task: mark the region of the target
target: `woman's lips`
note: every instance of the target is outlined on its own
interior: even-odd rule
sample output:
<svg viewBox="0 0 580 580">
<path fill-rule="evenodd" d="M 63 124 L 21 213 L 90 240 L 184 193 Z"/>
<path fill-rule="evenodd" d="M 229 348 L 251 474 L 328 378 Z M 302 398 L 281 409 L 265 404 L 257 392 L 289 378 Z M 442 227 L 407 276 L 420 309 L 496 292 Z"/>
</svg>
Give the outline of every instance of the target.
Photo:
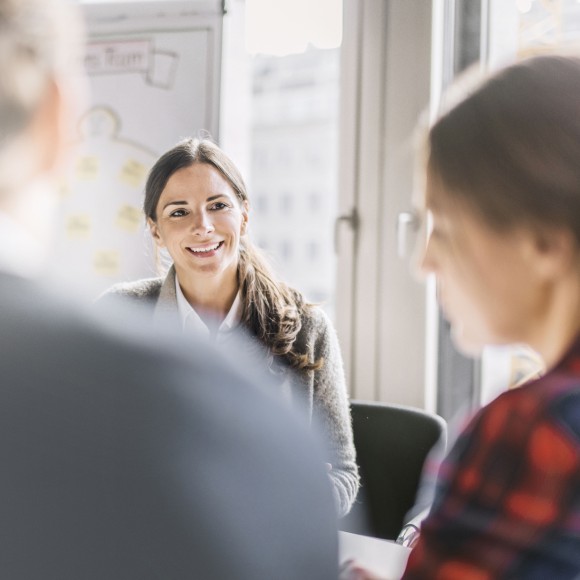
<svg viewBox="0 0 580 580">
<path fill-rule="evenodd" d="M 221 241 L 216 243 L 193 247 L 187 247 L 188 252 L 193 255 L 200 258 L 206 258 L 214 256 L 224 243 Z"/>
</svg>

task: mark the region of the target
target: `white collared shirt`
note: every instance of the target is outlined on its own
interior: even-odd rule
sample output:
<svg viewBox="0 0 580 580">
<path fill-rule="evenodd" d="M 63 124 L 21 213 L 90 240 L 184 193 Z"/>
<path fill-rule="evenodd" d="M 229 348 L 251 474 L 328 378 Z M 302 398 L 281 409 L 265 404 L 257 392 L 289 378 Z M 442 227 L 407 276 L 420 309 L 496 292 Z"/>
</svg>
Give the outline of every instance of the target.
<svg viewBox="0 0 580 580">
<path fill-rule="evenodd" d="M 183 332 L 193 332 L 213 339 L 217 342 L 222 342 L 230 335 L 230 331 L 236 328 L 239 324 L 241 320 L 243 309 L 240 292 L 238 292 L 230 309 L 225 318 L 216 329 L 212 329 L 203 321 L 199 315 L 186 299 L 181 289 L 178 279 L 176 274 L 175 279 L 177 305 L 182 326 Z"/>
<path fill-rule="evenodd" d="M 243 310 L 240 290 L 238 292 L 228 313 L 217 329 L 210 329 L 186 299 L 181 288 L 176 274 L 175 279 L 175 287 L 178 310 L 184 335 L 190 332 L 212 339 L 223 346 L 230 338 L 234 338 L 236 348 L 248 348 L 248 360 L 257 360 L 257 351 L 254 343 L 247 341 L 240 342 L 235 332 L 241 321 Z M 289 375 L 285 374 L 279 386 L 281 396 L 290 406 L 293 402 L 292 383 Z"/>
</svg>

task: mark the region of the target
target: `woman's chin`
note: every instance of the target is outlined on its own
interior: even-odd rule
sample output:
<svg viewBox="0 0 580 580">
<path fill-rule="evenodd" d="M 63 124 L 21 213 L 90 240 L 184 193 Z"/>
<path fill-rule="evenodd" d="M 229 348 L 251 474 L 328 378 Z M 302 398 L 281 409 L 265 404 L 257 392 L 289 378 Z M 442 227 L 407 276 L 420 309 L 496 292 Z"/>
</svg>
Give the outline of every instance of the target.
<svg viewBox="0 0 580 580">
<path fill-rule="evenodd" d="M 482 352 L 485 346 L 487 345 L 485 341 L 469 335 L 461 325 L 452 325 L 451 330 L 451 337 L 455 346 L 460 353 L 471 358 L 477 358 L 481 357 Z"/>
</svg>

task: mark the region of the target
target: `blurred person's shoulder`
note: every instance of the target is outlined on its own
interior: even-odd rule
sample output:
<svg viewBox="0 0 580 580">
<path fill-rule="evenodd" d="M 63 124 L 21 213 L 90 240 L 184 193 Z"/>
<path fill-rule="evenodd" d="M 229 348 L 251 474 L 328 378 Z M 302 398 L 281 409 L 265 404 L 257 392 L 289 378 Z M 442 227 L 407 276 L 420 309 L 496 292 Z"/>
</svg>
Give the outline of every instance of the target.
<svg viewBox="0 0 580 580">
<path fill-rule="evenodd" d="M 182 364 L 175 362 L 186 358 L 193 362 L 209 356 L 206 352 L 209 347 L 200 340 L 186 351 L 179 338 L 170 326 L 160 323 L 153 325 L 151 315 L 143 316 L 144 312 L 150 310 L 145 303 L 137 302 L 132 308 L 120 302 L 103 303 L 98 309 L 82 301 L 81 297 L 54 283 L 43 283 L 0 272 L 0 335 L 2 342 L 14 355 L 11 362 L 6 349 L 1 359 L 4 368 L 20 357 L 19 353 L 28 354 L 32 364 L 38 366 L 45 365 L 48 372 L 58 375 L 65 371 L 53 367 L 51 360 L 62 360 L 68 370 L 68 375 L 82 376 L 92 372 L 95 377 L 114 373 L 117 379 L 123 372 L 128 376 L 138 374 L 137 370 L 148 368 L 163 359 L 166 364 Z"/>
<path fill-rule="evenodd" d="M 111 307 L 96 310 L 58 287 L 41 284 L 0 272 L 0 340 L 3 345 L 0 364 L 4 377 L 12 377 L 15 383 L 32 384 L 34 376 L 44 375 L 44 382 L 66 390 L 67 385 L 82 383 L 106 391 L 122 384 L 140 384 L 141 393 L 149 389 L 166 393 L 173 389 L 188 391 L 223 409 L 232 405 L 242 415 L 252 416 L 257 423 L 270 423 L 258 416 L 278 417 L 276 406 L 283 415 L 290 415 L 272 394 L 269 378 L 258 357 L 238 355 L 252 352 L 254 342 L 243 333 L 236 337 L 237 344 L 225 351 L 202 336 L 190 335 L 184 340 L 183 334 L 163 319 L 152 321 L 150 317 L 142 316 L 138 309 Z M 275 425 L 269 426 L 276 431 Z"/>
<path fill-rule="evenodd" d="M 8 338 L 29 332 L 44 337 L 51 336 L 55 340 L 47 340 L 45 351 L 54 351 L 68 341 L 80 343 L 84 340 L 90 340 L 119 345 L 123 343 L 141 343 L 143 347 L 151 343 L 144 338 L 143 328 L 151 326 L 145 318 L 136 315 L 135 310 L 125 310 L 115 307 L 94 310 L 82 302 L 79 296 L 53 283 L 43 283 L 0 272 L 0 332 Z M 37 351 L 35 356 L 40 356 L 43 352 Z"/>
<path fill-rule="evenodd" d="M 158 518 L 161 529 L 179 529 L 181 514 L 174 523 L 166 521 L 173 512 L 155 504 L 166 497 L 192 516 L 185 524 L 204 531 L 199 541 L 184 530 L 185 551 L 172 561 L 175 569 L 183 573 L 194 563 L 209 574 L 203 577 L 273 577 L 280 566 L 279 578 L 311 577 L 332 578 L 336 564 L 335 514 L 320 445 L 291 413 L 267 395 L 263 377 L 238 369 L 241 363 L 200 338 L 190 337 L 186 344 L 182 336 L 157 325 L 153 334 L 151 325 L 129 312 L 110 317 L 85 307 L 57 291 L 14 277 L 0 274 L 0 372 L 3 382 L 0 422 L 5 442 L 16 436 L 30 438 L 36 433 L 35 443 L 43 457 L 59 459 L 61 453 L 77 453 L 75 461 L 103 473 L 122 462 L 132 465 L 127 475 L 139 482 L 140 493 L 151 503 L 151 517 Z M 242 538 L 253 538 L 245 554 L 230 553 L 231 563 L 224 562 L 223 550 L 240 544 Z M 158 550 L 146 556 L 156 561 L 177 550 L 160 536 Z M 162 474 L 167 489 L 158 490 L 149 470 Z M 132 492 L 125 497 L 122 486 L 116 492 L 120 503 L 137 500 Z M 226 522 L 214 535 L 215 520 Z M 271 518 L 278 522 L 274 530 L 265 522 Z"/>
</svg>

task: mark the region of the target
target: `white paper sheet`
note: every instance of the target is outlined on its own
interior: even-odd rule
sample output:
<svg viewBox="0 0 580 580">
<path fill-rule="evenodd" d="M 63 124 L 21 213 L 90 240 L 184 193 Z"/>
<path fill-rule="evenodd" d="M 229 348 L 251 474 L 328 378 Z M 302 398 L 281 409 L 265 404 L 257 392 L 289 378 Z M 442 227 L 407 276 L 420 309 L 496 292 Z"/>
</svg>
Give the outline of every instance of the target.
<svg viewBox="0 0 580 580">
<path fill-rule="evenodd" d="M 339 531 L 339 560 L 341 564 L 347 560 L 352 559 L 376 575 L 387 580 L 399 580 L 403 573 L 411 550 L 392 541 Z"/>
</svg>

